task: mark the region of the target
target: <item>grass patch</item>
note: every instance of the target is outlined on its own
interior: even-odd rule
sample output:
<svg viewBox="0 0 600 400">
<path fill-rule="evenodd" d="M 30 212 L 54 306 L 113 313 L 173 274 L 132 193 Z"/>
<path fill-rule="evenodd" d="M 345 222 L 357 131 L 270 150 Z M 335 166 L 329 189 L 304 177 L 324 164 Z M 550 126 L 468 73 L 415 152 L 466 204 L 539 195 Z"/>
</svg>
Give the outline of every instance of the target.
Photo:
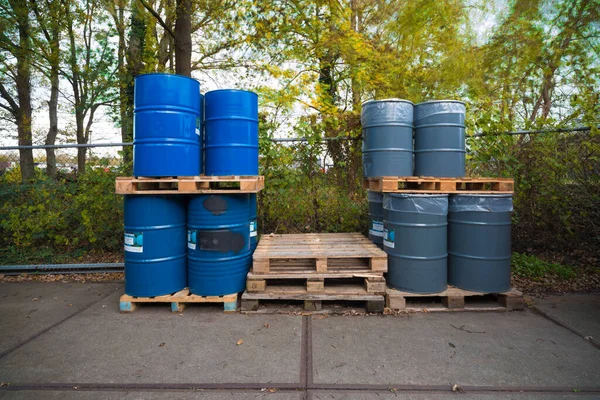
<svg viewBox="0 0 600 400">
<path fill-rule="evenodd" d="M 512 269 L 514 274 L 523 278 L 540 279 L 550 276 L 556 277 L 565 280 L 569 280 L 575 276 L 575 272 L 571 266 L 548 262 L 540 259 L 536 256 L 523 254 L 515 252 L 512 255 Z"/>
</svg>

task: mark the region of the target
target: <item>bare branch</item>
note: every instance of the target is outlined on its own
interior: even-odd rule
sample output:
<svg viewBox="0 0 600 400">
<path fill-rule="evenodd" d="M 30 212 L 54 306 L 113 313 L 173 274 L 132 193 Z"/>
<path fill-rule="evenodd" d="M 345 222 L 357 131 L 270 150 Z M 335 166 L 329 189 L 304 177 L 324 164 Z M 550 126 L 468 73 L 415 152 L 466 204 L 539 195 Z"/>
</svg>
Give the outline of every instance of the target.
<svg viewBox="0 0 600 400">
<path fill-rule="evenodd" d="M 139 0 L 142 5 L 154 16 L 159 24 L 168 32 L 171 37 L 175 40 L 175 35 L 171 28 L 167 25 L 156 11 L 144 0 Z"/>
<path fill-rule="evenodd" d="M 0 96 L 6 100 L 9 103 L 11 110 L 6 107 L 15 117 L 19 109 L 19 107 L 12 97 L 10 95 L 4 86 L 2 82 L 0 82 Z"/>
</svg>

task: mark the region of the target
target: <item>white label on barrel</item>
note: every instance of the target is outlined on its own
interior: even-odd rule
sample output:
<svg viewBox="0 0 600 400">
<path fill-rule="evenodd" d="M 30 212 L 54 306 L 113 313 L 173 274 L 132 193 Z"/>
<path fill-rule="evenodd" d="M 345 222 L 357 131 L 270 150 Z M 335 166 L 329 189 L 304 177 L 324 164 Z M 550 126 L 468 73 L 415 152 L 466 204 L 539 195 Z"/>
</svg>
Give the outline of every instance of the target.
<svg viewBox="0 0 600 400">
<path fill-rule="evenodd" d="M 394 230 L 392 230 L 384 229 L 384 239 L 383 241 L 384 247 L 393 248 L 394 248 L 394 244 L 395 234 Z"/>
<path fill-rule="evenodd" d="M 196 248 L 196 241 L 197 231 L 195 230 L 188 230 L 187 233 L 187 247 L 190 249 L 195 250 Z"/>
<path fill-rule="evenodd" d="M 125 232 L 124 239 L 124 250 L 129 252 L 142 253 L 143 251 L 143 233 L 131 233 Z"/>
<path fill-rule="evenodd" d="M 196 135 L 198 135 L 199 137 L 200 133 L 200 129 L 196 128 L 195 131 Z"/>
<path fill-rule="evenodd" d="M 384 231 L 383 223 L 384 222 L 380 221 L 373 220 L 372 224 L 372 228 L 369 230 L 369 234 L 379 237 L 383 237 L 384 233 L 383 231 Z"/>
<path fill-rule="evenodd" d="M 256 237 L 257 235 L 257 221 L 252 221 L 250 224 L 250 237 Z"/>
</svg>

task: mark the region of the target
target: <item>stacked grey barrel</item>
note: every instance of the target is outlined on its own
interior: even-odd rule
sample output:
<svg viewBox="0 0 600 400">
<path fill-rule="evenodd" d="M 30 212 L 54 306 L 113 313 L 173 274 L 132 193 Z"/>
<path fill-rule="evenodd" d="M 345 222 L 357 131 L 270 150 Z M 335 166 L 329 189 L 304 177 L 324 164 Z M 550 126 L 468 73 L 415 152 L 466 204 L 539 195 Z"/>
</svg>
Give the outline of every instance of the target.
<svg viewBox="0 0 600 400">
<path fill-rule="evenodd" d="M 473 194 L 458 195 L 403 193 L 382 193 L 369 191 L 369 238 L 388 253 L 388 285 L 403 291 L 417 293 L 437 293 L 446 289 L 448 283 L 465 290 L 488 292 L 502 292 L 510 289 L 510 264 L 511 248 L 510 239 L 512 195 L 506 194 L 491 195 Z M 361 117 L 363 132 L 363 174 L 365 178 L 414 176 L 435 177 L 465 177 L 465 171 L 465 102 L 450 100 L 425 102 L 414 105 L 409 100 L 387 99 L 364 102 Z"/>
<path fill-rule="evenodd" d="M 413 102 L 397 99 L 367 101 L 362 105 L 361 120 L 363 132 L 363 172 L 365 177 L 395 176 L 411 176 L 413 169 Z"/>
<path fill-rule="evenodd" d="M 413 166 L 413 102 L 399 99 L 386 99 L 369 101 L 362 104 L 361 121 L 363 132 L 363 176 L 368 177 L 391 176 L 412 176 Z M 378 192 L 368 192 L 369 208 L 369 238 L 383 250 L 383 195 Z"/>
<path fill-rule="evenodd" d="M 385 193 L 384 198 L 384 248 L 388 255 L 388 275 L 386 280 L 389 285 L 400 290 L 418 293 L 434 293 L 445 290 L 447 283 L 447 237 L 448 195 L 412 194 L 403 194 Z"/>
<path fill-rule="evenodd" d="M 497 293 L 510 290 L 511 264 L 511 231 L 512 195 L 508 194 L 462 194 L 450 196 L 448 223 L 449 221 L 448 238 L 449 262 L 448 266 L 449 274 L 449 283 L 462 289 L 474 291 Z"/>
<path fill-rule="evenodd" d="M 443 177 L 465 177 L 465 118 L 466 110 L 465 103 L 458 101 L 447 101 L 433 101 L 416 104 L 414 111 L 414 147 L 415 161 L 414 176 Z"/>
</svg>

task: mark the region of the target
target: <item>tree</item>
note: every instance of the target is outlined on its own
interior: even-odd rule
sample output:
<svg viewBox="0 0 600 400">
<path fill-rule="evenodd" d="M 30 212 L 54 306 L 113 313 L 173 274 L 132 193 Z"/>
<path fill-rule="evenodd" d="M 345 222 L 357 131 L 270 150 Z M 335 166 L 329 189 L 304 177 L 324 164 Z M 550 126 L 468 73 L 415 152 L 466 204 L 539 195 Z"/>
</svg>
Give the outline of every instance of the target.
<svg viewBox="0 0 600 400">
<path fill-rule="evenodd" d="M 12 121 L 17 125 L 18 142 L 19 146 L 32 146 L 32 127 L 31 80 L 31 34 L 29 14 L 29 5 L 26 1 L 12 0 L 0 1 L 0 11 L 2 15 L 2 30 L 0 30 L 0 40 L 2 51 L 0 58 L 2 72 L 0 79 L 0 95 L 4 102 L 0 103 L 0 107 L 9 113 Z M 22 182 L 24 182 L 34 177 L 34 164 L 33 153 L 31 149 L 19 149 Z"/>
<path fill-rule="evenodd" d="M 61 0 L 63 5 L 68 41 L 68 68 L 62 74 L 70 83 L 73 96 L 71 102 L 74 108 L 76 127 L 76 138 L 78 144 L 85 144 L 89 142 L 91 129 L 96 111 L 99 107 L 113 104 L 119 96 L 115 92 L 117 72 L 114 61 L 114 51 L 109 40 L 110 33 L 103 28 L 104 21 L 98 10 L 98 6 L 94 0 L 83 0 L 83 7 L 68 0 Z M 85 173 L 86 153 L 87 148 L 78 148 L 78 173 Z"/>
<path fill-rule="evenodd" d="M 37 69 L 49 79 L 50 83 L 50 97 L 48 103 L 49 128 L 45 142 L 46 145 L 54 145 L 58 134 L 58 113 L 60 61 L 60 38 L 62 19 L 62 10 L 59 0 L 47 0 L 41 1 L 29 0 L 30 6 L 33 11 L 39 32 L 33 36 L 33 41 L 35 45 L 35 52 L 41 55 L 41 61 L 37 63 Z M 54 148 L 47 148 L 46 153 L 47 175 L 54 178 L 56 174 L 56 160 Z"/>
</svg>

